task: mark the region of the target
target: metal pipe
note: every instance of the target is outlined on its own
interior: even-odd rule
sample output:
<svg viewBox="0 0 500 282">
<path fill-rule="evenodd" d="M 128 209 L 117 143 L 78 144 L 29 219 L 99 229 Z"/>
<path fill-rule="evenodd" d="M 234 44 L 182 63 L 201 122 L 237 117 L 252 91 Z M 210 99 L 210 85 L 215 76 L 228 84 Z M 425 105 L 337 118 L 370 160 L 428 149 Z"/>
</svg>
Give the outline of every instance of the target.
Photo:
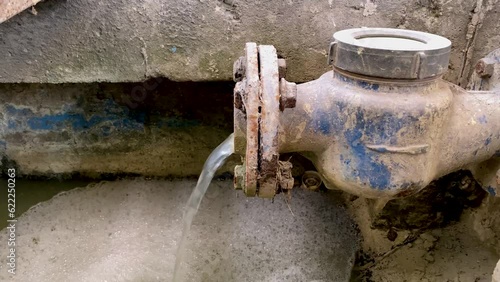
<svg viewBox="0 0 500 282">
<path fill-rule="evenodd" d="M 427 186 L 432 180 L 459 169 L 470 169 L 489 193 L 496 193 L 498 186 L 495 171 L 500 154 L 500 96 L 494 74 L 488 84 L 494 91 L 468 91 L 440 79 L 447 66 L 450 47 L 449 41 L 438 36 L 419 32 L 379 29 L 354 29 L 334 35 L 335 41 L 330 48 L 329 60 L 335 68 L 313 81 L 297 85 L 287 82 L 281 77 L 279 93 L 280 110 L 262 112 L 248 109 L 264 109 L 271 99 L 278 99 L 275 92 L 265 94 L 268 89 L 247 81 L 255 81 L 255 77 L 240 76 L 235 93 L 235 151 L 253 158 L 257 164 L 249 175 L 248 169 L 238 169 L 239 174 L 237 183 L 249 183 L 248 179 L 259 179 L 265 158 L 264 152 L 280 153 L 293 152 L 301 153 L 313 162 L 327 188 L 337 188 L 366 197 L 396 197 L 409 195 Z M 276 52 L 266 45 L 260 52 L 269 52 L 260 56 L 260 68 L 267 70 L 266 74 L 260 73 L 260 79 L 277 86 L 278 80 L 277 58 L 268 55 Z M 257 182 L 254 195 L 272 197 L 280 188 Z M 415 40 L 426 46 L 415 50 L 409 42 L 391 51 L 385 41 L 398 43 L 402 40 Z M 275 120 L 270 124 L 266 118 L 269 114 L 279 117 L 278 130 L 270 130 L 268 126 L 275 126 Z M 248 127 L 248 116 L 258 121 L 257 126 Z M 253 140 L 260 140 L 256 146 L 245 143 L 249 137 Z M 277 180 L 285 172 L 275 167 Z M 267 177 L 271 168 L 266 161 L 265 169 Z M 255 45 L 247 45 L 247 49 L 258 51 Z M 261 106 L 248 102 L 260 100 Z M 496 68 L 488 65 L 488 74 Z M 478 80 L 477 85 L 487 85 Z"/>
</svg>

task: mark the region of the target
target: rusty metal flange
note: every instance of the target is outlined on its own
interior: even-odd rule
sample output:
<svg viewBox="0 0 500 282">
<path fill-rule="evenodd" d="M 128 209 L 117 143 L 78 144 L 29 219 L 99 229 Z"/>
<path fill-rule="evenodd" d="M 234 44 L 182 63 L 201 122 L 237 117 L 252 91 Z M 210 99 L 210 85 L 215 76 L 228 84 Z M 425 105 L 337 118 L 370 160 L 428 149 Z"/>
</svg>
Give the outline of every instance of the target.
<svg viewBox="0 0 500 282">
<path fill-rule="evenodd" d="M 276 50 L 273 46 L 266 45 L 259 46 L 260 69 L 261 91 L 261 111 L 260 134 L 260 167 L 259 187 L 258 191 L 259 197 L 272 198 L 276 194 L 277 186 L 277 174 L 279 157 L 278 150 L 278 137 L 280 97 L 280 87 L 278 61 Z"/>
<path fill-rule="evenodd" d="M 259 140 L 260 100 L 259 94 L 260 90 L 258 52 L 257 44 L 253 43 L 247 43 L 245 50 L 246 55 L 244 60 L 245 64 L 245 69 L 242 94 L 244 94 L 242 99 L 246 112 L 247 121 L 246 136 L 247 141 L 245 163 L 246 171 L 244 191 L 247 196 L 255 196 L 257 192 L 258 160 Z"/>
<path fill-rule="evenodd" d="M 270 198 L 274 197 L 279 187 L 290 190 L 293 184 L 279 179 L 289 179 L 280 176 L 288 172 L 280 168 L 279 161 L 278 138 L 279 130 L 279 113 L 286 108 L 294 107 L 296 98 L 296 84 L 288 82 L 283 78 L 287 63 L 282 59 L 278 59 L 276 49 L 270 45 L 262 45 L 258 46 L 254 43 L 246 43 L 245 57 L 241 57 L 234 63 L 234 79 L 237 83 L 234 92 L 235 118 L 239 114 L 235 111 L 241 111 L 246 117 L 246 145 L 244 166 L 235 168 L 235 188 L 242 188 L 247 196 L 257 196 L 265 198 Z"/>
</svg>

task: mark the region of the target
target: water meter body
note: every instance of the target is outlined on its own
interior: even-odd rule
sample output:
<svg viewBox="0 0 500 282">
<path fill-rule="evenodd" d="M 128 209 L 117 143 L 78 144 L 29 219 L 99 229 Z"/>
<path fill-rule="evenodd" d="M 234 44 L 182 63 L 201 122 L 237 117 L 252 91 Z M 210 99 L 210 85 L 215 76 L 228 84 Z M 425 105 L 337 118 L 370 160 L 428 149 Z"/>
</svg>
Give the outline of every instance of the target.
<svg viewBox="0 0 500 282">
<path fill-rule="evenodd" d="M 334 69 L 313 81 L 297 85 L 284 80 L 285 62 L 277 58 L 274 47 L 247 43 L 244 56 L 235 63 L 235 152 L 245 156 L 245 163 L 235 169 L 235 184 L 249 196 L 272 197 L 280 190 L 291 189 L 290 174 L 291 167 L 287 161 L 279 159 L 279 155 L 286 152 L 299 152 L 313 162 L 327 188 L 344 190 L 354 194 L 373 198 L 406 196 L 423 188 L 436 178 L 460 169 L 469 169 L 490 194 L 496 195 L 499 190 L 498 172 L 500 168 L 500 92 L 494 83 L 490 83 L 491 91 L 467 91 L 440 78 L 447 69 L 451 42 L 444 37 L 417 31 L 377 28 L 361 28 L 335 32 L 328 59 Z"/>
</svg>

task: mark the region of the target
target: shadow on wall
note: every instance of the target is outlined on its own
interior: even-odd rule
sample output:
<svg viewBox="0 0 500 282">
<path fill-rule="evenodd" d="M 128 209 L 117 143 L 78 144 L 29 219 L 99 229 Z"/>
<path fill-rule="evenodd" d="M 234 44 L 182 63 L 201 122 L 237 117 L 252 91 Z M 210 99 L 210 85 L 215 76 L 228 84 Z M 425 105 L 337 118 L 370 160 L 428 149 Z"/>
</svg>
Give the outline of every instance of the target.
<svg viewBox="0 0 500 282">
<path fill-rule="evenodd" d="M 21 174 L 28 175 L 72 173 L 79 172 L 85 174 L 126 173 L 161 176 L 173 175 L 182 176 L 197 174 L 203 163 L 204 159 L 232 130 L 233 111 L 232 82 L 175 82 L 162 78 L 155 78 L 142 83 L 58 84 L 0 84 L 0 102 L 4 105 L 0 117 L 0 143 L 4 159 L 17 163 Z"/>
</svg>

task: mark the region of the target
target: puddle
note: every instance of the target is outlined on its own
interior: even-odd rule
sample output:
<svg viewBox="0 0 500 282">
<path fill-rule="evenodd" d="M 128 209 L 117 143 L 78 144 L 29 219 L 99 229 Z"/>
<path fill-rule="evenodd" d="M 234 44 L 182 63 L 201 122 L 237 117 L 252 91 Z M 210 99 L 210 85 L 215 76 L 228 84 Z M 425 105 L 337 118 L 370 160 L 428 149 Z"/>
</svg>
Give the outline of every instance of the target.
<svg viewBox="0 0 500 282">
<path fill-rule="evenodd" d="M 90 183 L 90 181 L 84 181 L 70 180 L 66 181 L 50 180 L 46 180 L 42 181 L 38 180 L 28 180 L 16 179 L 16 216 L 18 217 L 25 212 L 31 207 L 41 202 L 47 201 L 57 194 L 64 191 L 68 191 L 77 187 L 84 187 Z M 7 227 L 8 212 L 4 203 L 7 203 L 7 189 L 0 189 L 0 200 L 1 204 L 0 215 L 0 229 Z M 7 184 L 7 179 L 0 179 L 0 181 L 6 188 Z"/>
</svg>

